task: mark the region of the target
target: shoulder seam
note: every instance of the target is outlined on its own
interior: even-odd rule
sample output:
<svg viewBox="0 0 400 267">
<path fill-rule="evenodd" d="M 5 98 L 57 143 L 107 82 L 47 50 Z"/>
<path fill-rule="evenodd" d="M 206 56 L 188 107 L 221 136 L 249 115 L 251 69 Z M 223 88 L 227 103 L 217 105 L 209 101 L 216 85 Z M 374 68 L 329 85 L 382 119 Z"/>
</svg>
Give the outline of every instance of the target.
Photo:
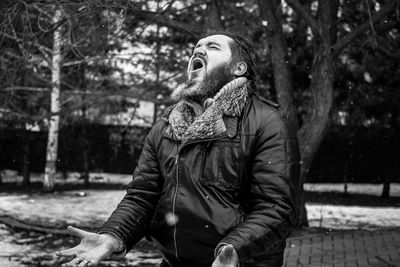
<svg viewBox="0 0 400 267">
<path fill-rule="evenodd" d="M 260 100 L 260 101 L 265 103 L 275 108 L 279 108 L 280 106 L 279 104 L 275 102 L 265 98 L 259 95 L 256 95 L 258 100 Z"/>
</svg>

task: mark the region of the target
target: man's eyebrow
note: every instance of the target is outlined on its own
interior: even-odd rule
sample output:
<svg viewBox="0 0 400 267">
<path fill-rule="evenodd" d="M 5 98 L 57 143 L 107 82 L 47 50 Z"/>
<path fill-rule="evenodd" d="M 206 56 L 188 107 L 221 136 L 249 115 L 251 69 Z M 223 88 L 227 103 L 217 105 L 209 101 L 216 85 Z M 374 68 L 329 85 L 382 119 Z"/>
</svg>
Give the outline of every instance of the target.
<svg viewBox="0 0 400 267">
<path fill-rule="evenodd" d="M 207 42 L 207 44 L 208 46 L 213 45 L 221 46 L 220 45 L 218 42 L 214 41 L 211 41 Z"/>
<path fill-rule="evenodd" d="M 208 46 L 213 45 L 221 46 L 220 45 L 218 42 L 214 41 L 207 41 L 206 45 Z M 194 46 L 193 50 L 202 45 L 203 45 L 203 42 L 198 42 L 200 43 L 197 43 L 195 47 Z"/>
</svg>

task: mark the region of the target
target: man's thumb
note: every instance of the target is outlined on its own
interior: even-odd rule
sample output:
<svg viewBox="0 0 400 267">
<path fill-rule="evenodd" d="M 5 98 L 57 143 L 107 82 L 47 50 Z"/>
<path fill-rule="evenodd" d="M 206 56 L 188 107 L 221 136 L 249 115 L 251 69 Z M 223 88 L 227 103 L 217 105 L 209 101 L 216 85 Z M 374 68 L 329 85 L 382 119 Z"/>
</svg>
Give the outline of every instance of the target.
<svg viewBox="0 0 400 267">
<path fill-rule="evenodd" d="M 220 255 L 219 255 L 222 260 L 227 261 L 231 260 L 231 259 L 234 255 L 234 247 L 230 244 L 229 244 L 222 248 L 222 249 L 220 253 Z"/>
</svg>

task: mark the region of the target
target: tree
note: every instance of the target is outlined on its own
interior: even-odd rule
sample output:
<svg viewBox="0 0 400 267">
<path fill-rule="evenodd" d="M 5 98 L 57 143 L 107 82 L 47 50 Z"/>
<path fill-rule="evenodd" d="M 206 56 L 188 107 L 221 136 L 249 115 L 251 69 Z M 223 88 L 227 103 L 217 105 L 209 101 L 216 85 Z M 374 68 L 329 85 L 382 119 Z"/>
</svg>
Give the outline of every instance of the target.
<svg viewBox="0 0 400 267">
<path fill-rule="evenodd" d="M 68 76 L 65 70 L 74 70 L 73 66 L 86 63 L 88 59 L 78 50 L 86 40 L 87 31 L 92 32 L 94 37 L 104 36 L 104 32 L 96 34 L 101 26 L 88 23 L 83 35 L 73 28 L 76 21 L 85 18 L 89 21 L 92 17 L 86 18 L 85 10 L 91 12 L 91 8 L 89 8 L 83 3 L 77 6 L 71 2 L 64 2 L 59 6 L 49 2 L 37 3 L 26 3 L 22 1 L 9 2 L 6 9 L 2 10 L 2 14 L 5 19 L 0 26 L 3 38 L 2 48 L 6 52 L 2 56 L 3 62 L 1 75 L 2 85 L 1 92 L 3 96 L 1 100 L 3 108 L 1 117 L 4 127 L 22 129 L 22 135 L 26 136 L 23 143 L 23 162 L 24 184 L 29 184 L 29 166 L 28 162 L 29 146 L 29 139 L 25 129 L 29 126 L 34 127 L 38 126 L 42 129 L 48 129 L 49 135 L 47 148 L 46 165 L 44 181 L 44 187 L 47 191 L 51 191 L 54 185 L 54 177 L 56 170 L 59 127 L 62 120 L 85 104 L 77 103 L 72 106 L 67 106 L 69 96 L 61 91 L 71 91 L 71 87 L 75 89 L 74 78 L 70 84 L 61 78 L 62 66 L 65 74 L 63 75 Z M 101 59 L 105 52 L 93 52 Z M 51 105 L 47 94 L 51 90 Z M 102 42 L 93 42 L 100 47 Z M 78 56 L 80 58 L 79 62 L 75 63 Z M 106 8 L 102 7 L 97 9 L 103 10 Z M 68 107 L 61 110 L 61 106 Z M 94 44 L 89 45 L 94 48 Z"/>
<path fill-rule="evenodd" d="M 262 24 L 265 28 L 270 52 L 270 56 L 272 64 L 274 82 L 274 86 L 277 93 L 277 99 L 282 108 L 283 113 L 286 115 L 292 132 L 296 133 L 298 128 L 297 108 L 294 102 L 295 98 L 292 82 L 292 75 L 288 57 L 286 37 L 284 36 L 282 27 L 283 23 L 283 18 L 281 5 L 280 1 L 270 0 L 272 1 L 265 1 L 259 0 L 258 2 Z M 298 173 L 294 178 L 294 182 L 298 199 L 296 202 L 298 206 L 296 207 L 299 214 L 306 214 L 304 200 L 302 194 L 302 188 L 301 178 Z M 299 151 L 294 152 L 299 154 Z"/>
<path fill-rule="evenodd" d="M 20 128 L 25 128 L 29 124 L 39 124 L 40 128 L 49 130 L 48 151 L 44 186 L 49 191 L 53 190 L 57 159 L 58 132 L 65 124 L 82 122 L 82 132 L 85 136 L 86 113 L 89 108 L 99 109 L 98 115 L 104 112 L 118 112 L 128 107 L 117 105 L 108 97 L 115 95 L 154 98 L 169 95 L 169 89 L 165 84 L 174 82 L 179 65 L 167 58 L 173 55 L 173 59 L 181 58 L 182 49 L 174 49 L 173 45 L 165 46 L 159 45 L 155 48 L 159 55 L 156 64 L 150 59 L 152 52 L 134 51 L 129 58 L 121 56 L 121 51 L 148 44 L 154 51 L 153 40 L 159 38 L 158 45 L 173 36 L 160 27 L 156 32 L 147 29 L 148 25 L 154 25 L 152 20 L 159 14 L 153 11 L 146 12 L 154 7 L 146 1 L 137 1 L 127 4 L 110 1 L 99 1 L 95 3 L 84 1 L 77 4 L 72 1 L 59 2 L 57 7 L 63 14 L 61 19 L 58 11 L 54 13 L 54 4 L 50 2 L 28 3 L 21 1 L 9 1 L 2 13 L 6 19 L 1 25 L 1 32 L 6 41 L 1 44 L 6 51 L 2 67 L 2 95 L 7 96 L 0 99 L 5 108 L 2 112 L 1 120 L 10 128 L 14 128 L 17 120 Z M 145 66 L 138 71 L 148 72 L 145 74 L 123 71 L 121 64 L 132 63 L 132 57 L 137 60 L 134 64 Z M 87 184 L 88 154 L 84 149 L 85 184 Z M 145 14 L 152 14 L 152 18 L 148 17 L 137 18 L 138 13 Z M 76 118 L 77 110 L 81 111 L 82 120 Z M 24 173 L 28 173 L 28 165 L 24 164 Z M 51 102 L 47 93 L 51 90 Z M 160 64 L 164 66 L 163 71 L 160 70 Z M 151 75 L 156 71 L 156 79 Z M 129 43 L 128 48 L 122 47 Z M 29 106 L 35 107 L 30 111 Z M 23 149 L 28 153 L 29 149 Z"/>
<path fill-rule="evenodd" d="M 1 76 L 2 86 L 9 94 L 0 100 L 12 112 L 7 113 L 10 122 L 17 117 L 23 126 L 25 122 L 37 122 L 56 114 L 49 111 L 47 90 L 52 86 L 50 65 L 52 37 L 55 30 L 61 28 L 67 41 L 62 50 L 61 108 L 61 126 L 77 122 L 77 112 L 85 119 L 85 114 L 97 110 L 98 114 L 118 112 L 129 109 L 122 99 L 128 95 L 165 103 L 171 90 L 185 79 L 184 73 L 192 48 L 199 34 L 211 28 L 220 28 L 246 33 L 254 41 L 258 63 L 258 89 L 261 94 L 279 102 L 287 115 L 292 129 L 297 129 L 302 158 L 301 179 L 295 183 L 301 185 L 306 180 L 311 164 L 336 112 L 342 108 L 351 115 L 354 108 L 346 97 L 348 84 L 360 86 L 354 92 L 366 90 L 366 94 L 381 99 L 376 90 L 379 85 L 370 83 L 362 85 L 360 80 L 366 71 L 358 73 L 350 61 L 360 57 L 360 47 L 363 47 L 363 61 L 359 65 L 379 59 L 382 65 L 391 61 L 387 58 L 397 49 L 388 50 L 387 42 L 398 42 L 398 32 L 392 30 L 399 22 L 395 15 L 398 1 L 336 1 L 320 0 L 222 1 L 145 1 L 137 0 L 122 4 L 117 1 L 83 1 L 78 4 L 71 1 L 62 2 L 64 17 L 56 26 L 51 21 L 52 3 L 43 2 L 26 5 L 10 5 L 9 17 L 23 18 L 27 7 L 32 20 L 22 19 L 11 20 L 13 28 L 2 26 L 3 35 L 9 41 L 2 58 L 8 74 Z M 398 106 L 392 103 L 390 111 L 385 109 L 385 116 L 376 116 L 384 121 L 391 114 L 397 114 Z M 385 77 L 380 80 L 387 84 L 386 88 L 397 88 L 395 79 Z M 386 72 L 393 76 L 395 67 L 376 71 L 383 77 Z M 364 109 L 371 105 L 365 101 L 357 104 Z M 37 103 L 34 107 L 26 108 L 25 102 Z M 304 205 L 299 205 L 298 209 L 304 210 Z M 24 102 L 21 95 L 30 100 Z M 398 128 L 396 119 L 393 128 Z M 369 63 L 368 68 L 372 69 L 373 64 Z M 127 66 L 134 69 L 127 72 Z M 386 32 L 391 36 L 382 36 Z M 380 57 L 378 53 L 387 55 Z"/>
<path fill-rule="evenodd" d="M 310 11 L 311 4 L 306 7 L 296 0 L 286 0 L 287 4 L 306 22 L 312 33 L 314 55 L 312 60 L 311 75 L 309 90 L 311 96 L 307 104 L 309 108 L 302 118 L 298 134 L 302 159 L 300 184 L 304 182 L 309 171 L 315 155 L 328 129 L 330 121 L 330 114 L 333 103 L 333 97 L 335 77 L 335 61 L 340 53 L 351 41 L 370 29 L 370 26 L 376 24 L 394 10 L 396 4 L 394 0 L 385 6 L 367 21 L 360 25 L 348 34 L 336 41 L 338 19 L 339 1 L 318 0 L 317 4 L 316 17 L 312 15 Z M 296 108 L 293 103 L 293 89 L 290 80 L 292 79 L 287 62 L 288 54 L 282 31 L 283 22 L 281 12 L 281 1 L 259 1 L 261 15 L 267 27 L 267 37 L 270 43 L 271 55 L 274 71 L 274 82 L 278 97 L 278 101 L 284 106 L 292 125 L 297 125 Z M 305 209 L 300 209 L 300 224 L 307 224 Z"/>
<path fill-rule="evenodd" d="M 60 103 L 61 57 L 62 36 L 61 27 L 58 26 L 54 31 L 53 36 L 52 64 L 51 67 L 52 78 L 51 101 L 51 107 L 50 111 L 52 114 L 49 120 L 46 160 L 46 164 L 44 178 L 44 188 L 48 191 L 52 191 L 54 187 L 54 180 L 56 172 L 56 166 L 58 146 L 58 138 L 60 115 L 59 116 L 60 108 Z M 61 8 L 56 6 L 53 19 L 53 25 L 58 25 L 61 20 Z"/>
</svg>

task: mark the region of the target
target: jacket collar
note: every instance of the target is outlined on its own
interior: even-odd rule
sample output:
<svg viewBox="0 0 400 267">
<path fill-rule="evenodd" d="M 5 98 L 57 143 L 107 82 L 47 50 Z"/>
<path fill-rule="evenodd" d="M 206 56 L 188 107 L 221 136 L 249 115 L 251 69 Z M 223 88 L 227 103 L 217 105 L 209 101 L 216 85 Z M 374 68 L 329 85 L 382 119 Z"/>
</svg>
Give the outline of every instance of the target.
<svg viewBox="0 0 400 267">
<path fill-rule="evenodd" d="M 166 131 L 167 136 L 179 141 L 183 144 L 190 142 L 207 139 L 211 139 L 221 137 L 226 135 L 232 139 L 237 133 L 238 120 L 248 99 L 247 78 L 241 77 L 228 83 L 212 98 L 206 100 L 207 109 L 203 112 L 199 112 L 193 104 L 186 101 L 179 102 L 168 110 L 165 119 L 169 121 L 169 126 Z"/>
</svg>

